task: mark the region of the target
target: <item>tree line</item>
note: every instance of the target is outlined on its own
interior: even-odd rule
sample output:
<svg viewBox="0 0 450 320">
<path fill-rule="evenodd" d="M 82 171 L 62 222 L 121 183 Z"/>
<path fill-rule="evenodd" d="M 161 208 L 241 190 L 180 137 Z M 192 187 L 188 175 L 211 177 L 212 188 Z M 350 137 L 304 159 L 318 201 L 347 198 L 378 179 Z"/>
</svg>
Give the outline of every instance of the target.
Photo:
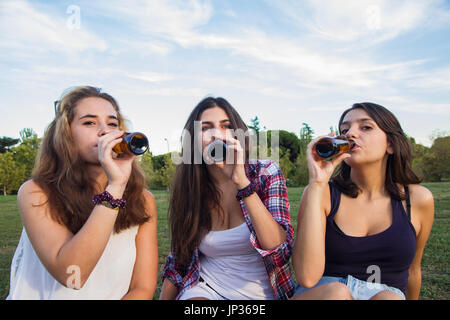
<svg viewBox="0 0 450 320">
<path fill-rule="evenodd" d="M 0 189 L 3 195 L 15 194 L 23 182 L 30 178 L 41 140 L 33 130 L 27 127 L 19 132 L 20 138 L 0 137 Z M 306 158 L 307 145 L 314 139 L 314 131 L 307 123 L 303 123 L 299 133 L 290 132 L 283 130 L 278 130 L 279 140 L 279 163 L 289 187 L 304 186 L 308 183 L 308 174 Z M 413 137 L 408 137 L 412 148 L 412 159 L 413 170 L 426 182 L 450 181 L 450 135 L 438 134 L 433 139 L 432 147 L 427 147 L 416 142 Z M 169 189 L 175 170 L 176 166 L 172 161 L 170 153 L 159 155 L 153 155 L 150 151 L 139 158 L 141 167 L 147 178 L 149 189 Z M 255 131 L 258 137 L 261 132 L 265 132 L 267 136 L 267 146 L 270 146 L 271 131 L 261 127 L 258 116 L 250 120 L 249 128 Z M 337 133 L 337 129 L 330 126 L 330 131 Z"/>
</svg>

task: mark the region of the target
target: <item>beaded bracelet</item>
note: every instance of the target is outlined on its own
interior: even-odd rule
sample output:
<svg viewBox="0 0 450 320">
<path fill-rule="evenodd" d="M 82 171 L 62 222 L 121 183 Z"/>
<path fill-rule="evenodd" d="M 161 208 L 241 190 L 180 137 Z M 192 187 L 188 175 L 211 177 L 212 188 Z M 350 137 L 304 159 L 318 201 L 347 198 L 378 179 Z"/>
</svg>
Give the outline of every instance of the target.
<svg viewBox="0 0 450 320">
<path fill-rule="evenodd" d="M 257 187 L 258 187 L 257 183 L 251 182 L 248 185 L 242 189 L 239 189 L 237 195 L 236 194 L 236 199 L 239 201 L 246 197 L 250 196 L 252 194 L 257 191 Z"/>
<path fill-rule="evenodd" d="M 103 205 L 107 207 L 112 209 L 119 210 L 119 208 L 125 208 L 126 204 L 126 200 L 122 199 L 114 199 L 112 195 L 107 191 L 105 189 L 105 191 L 92 197 L 92 202 L 96 205 Z"/>
</svg>

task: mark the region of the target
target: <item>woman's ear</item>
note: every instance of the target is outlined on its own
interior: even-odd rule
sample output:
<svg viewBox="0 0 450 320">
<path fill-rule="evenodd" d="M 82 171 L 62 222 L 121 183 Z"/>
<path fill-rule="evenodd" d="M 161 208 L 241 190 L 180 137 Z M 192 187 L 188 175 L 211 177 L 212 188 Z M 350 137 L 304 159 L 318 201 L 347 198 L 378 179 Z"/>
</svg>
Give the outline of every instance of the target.
<svg viewBox="0 0 450 320">
<path fill-rule="evenodd" d="M 388 139 L 387 141 L 387 152 L 390 156 L 391 155 L 394 153 L 394 149 L 391 142 Z"/>
</svg>

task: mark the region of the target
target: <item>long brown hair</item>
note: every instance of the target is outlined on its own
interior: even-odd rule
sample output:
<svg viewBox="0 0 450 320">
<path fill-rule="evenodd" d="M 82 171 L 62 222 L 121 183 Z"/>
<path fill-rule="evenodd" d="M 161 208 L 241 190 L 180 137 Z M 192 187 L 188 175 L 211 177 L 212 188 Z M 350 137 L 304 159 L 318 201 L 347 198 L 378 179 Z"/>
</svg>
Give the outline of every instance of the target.
<svg viewBox="0 0 450 320">
<path fill-rule="evenodd" d="M 388 155 L 385 182 L 385 187 L 390 196 L 398 200 L 405 200 L 406 194 L 400 189 L 398 185 L 419 184 L 421 180 L 412 169 L 412 163 L 411 146 L 409 140 L 404 133 L 398 120 L 387 108 L 374 103 L 364 102 L 353 104 L 352 107 L 344 111 L 339 121 L 339 130 L 344 119 L 347 113 L 356 109 L 362 109 L 371 117 L 382 131 L 387 135 L 387 139 L 393 149 L 393 154 Z M 343 193 L 352 197 L 356 198 L 360 191 L 358 187 L 350 178 L 351 167 L 344 162 L 342 162 L 335 173 L 332 180 Z"/>
<path fill-rule="evenodd" d="M 248 129 L 244 122 L 235 109 L 223 98 L 217 98 L 209 97 L 202 100 L 194 109 L 189 116 L 184 128 L 185 135 L 182 138 L 182 156 L 186 151 L 190 156 L 181 163 L 177 167 L 171 190 L 172 190 L 169 205 L 169 221 L 171 233 L 171 249 L 178 262 L 184 265 L 189 263 L 194 249 L 199 245 L 202 238 L 207 232 L 211 230 L 211 209 L 217 209 L 220 215 L 223 212 L 220 203 L 221 193 L 212 178 L 208 173 L 206 165 L 202 160 L 200 164 L 195 163 L 194 154 L 198 151 L 194 149 L 194 139 L 198 139 L 194 135 L 194 125 L 195 121 L 200 121 L 201 114 L 207 109 L 215 107 L 220 107 L 225 111 L 229 118 L 233 130 L 241 129 L 246 133 Z M 248 143 L 246 143 L 246 161 L 248 153 Z"/>
<path fill-rule="evenodd" d="M 85 163 L 79 155 L 71 134 L 70 125 L 75 115 L 77 103 L 85 98 L 96 97 L 104 99 L 110 102 L 116 111 L 119 122 L 119 129 L 126 130 L 123 116 L 116 101 L 113 97 L 97 88 L 88 86 L 74 88 L 65 93 L 57 103 L 55 109 L 55 118 L 46 129 L 37 157 L 32 175 L 32 179 L 42 188 L 46 195 L 49 203 L 51 217 L 59 223 L 66 226 L 73 234 L 80 230 L 88 218 L 94 207 L 91 198 L 96 189 L 95 181 L 88 175 L 85 169 Z M 132 170 L 123 197 L 127 202 L 126 208 L 120 210 L 113 230 L 117 233 L 134 225 L 142 224 L 150 218 L 150 213 L 145 212 L 145 203 L 143 197 L 144 188 L 146 184 L 145 177 L 135 160 L 132 165 Z"/>
</svg>

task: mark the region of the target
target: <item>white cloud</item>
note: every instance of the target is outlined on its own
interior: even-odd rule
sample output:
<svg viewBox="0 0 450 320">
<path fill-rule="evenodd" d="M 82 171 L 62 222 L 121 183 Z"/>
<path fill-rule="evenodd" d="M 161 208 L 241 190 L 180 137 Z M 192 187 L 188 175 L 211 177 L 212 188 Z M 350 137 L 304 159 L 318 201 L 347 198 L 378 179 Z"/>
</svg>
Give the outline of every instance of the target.
<svg viewBox="0 0 450 320">
<path fill-rule="evenodd" d="M 404 61 L 399 63 L 376 63 L 369 54 L 362 55 L 358 52 L 350 54 L 337 54 L 339 48 L 327 47 L 316 48 L 305 37 L 298 39 L 276 37 L 254 27 L 246 25 L 239 29 L 239 33 L 225 30 L 219 34 L 211 32 L 205 26 L 214 19 L 212 4 L 207 1 L 191 0 L 189 1 L 132 1 L 122 5 L 112 7 L 103 2 L 101 6 L 106 13 L 133 24 L 138 33 L 151 37 L 158 37 L 163 45 L 161 52 L 166 54 L 168 43 L 173 43 L 184 48 L 199 48 L 219 50 L 226 50 L 235 55 L 248 58 L 263 64 L 271 64 L 278 67 L 280 72 L 290 75 L 294 83 L 301 83 L 303 87 L 316 87 L 328 85 L 356 88 L 373 88 L 386 78 L 401 80 L 402 75 L 410 74 L 410 68 L 422 64 L 425 60 Z M 276 8 L 296 19 L 303 18 L 312 13 L 306 20 L 309 30 L 313 35 L 345 42 L 358 41 L 368 36 L 375 42 L 385 41 L 413 29 L 431 14 L 437 5 L 436 1 L 415 3 L 403 2 L 395 4 L 382 0 L 377 1 L 308 1 L 307 7 L 290 2 L 277 2 Z M 367 20 L 374 8 L 379 8 L 380 19 L 379 24 L 380 30 L 370 30 L 370 23 L 378 23 Z M 301 16 L 296 15 L 301 12 Z"/>
<path fill-rule="evenodd" d="M 390 40 L 409 32 L 426 28 L 431 28 L 449 23 L 448 19 L 450 12 L 442 9 L 444 1 L 440 0 L 411 1 L 405 0 L 392 1 L 386 0 L 348 0 L 344 1 L 326 0 L 309 0 L 300 2 L 291 0 L 282 1 L 270 0 L 269 3 L 289 18 L 293 26 L 306 29 L 312 37 L 317 37 L 336 42 L 342 42 L 346 43 L 357 42 L 371 45 Z"/>
<path fill-rule="evenodd" d="M 176 77 L 173 75 L 160 73 L 150 72 L 143 72 L 139 73 L 127 74 L 128 78 L 136 79 L 148 82 L 155 82 L 153 83 L 168 81 L 173 79 Z"/>
<path fill-rule="evenodd" d="M 434 91 L 445 91 L 450 92 L 450 67 L 446 67 L 439 69 L 435 70 L 431 70 L 424 72 L 419 72 L 413 77 L 407 81 L 406 85 L 412 88 L 422 89 Z M 450 109 L 450 105 L 448 108 Z"/>
<path fill-rule="evenodd" d="M 118 38 L 114 39 L 115 43 L 111 47 L 110 52 L 115 55 L 122 54 L 132 54 L 136 55 L 140 57 L 146 57 L 152 54 L 155 54 L 161 56 L 165 56 L 171 52 L 173 46 L 166 42 L 158 40 L 150 39 L 152 40 L 137 40 L 123 39 Z"/>
<path fill-rule="evenodd" d="M 12 1 L 9 0 L 0 2 L 0 27 L 1 33 L 0 44 L 0 48 L 19 51 L 24 55 L 34 55 L 38 53 L 48 53 L 49 51 L 66 53 L 79 52 L 91 49 L 102 51 L 106 50 L 107 46 L 105 41 L 86 30 L 82 22 L 79 29 L 71 29 L 67 27 L 67 19 L 71 18 L 69 16 L 51 14 L 51 9 L 41 7 L 40 10 L 35 7 L 26 1 L 18 0 Z"/>
<path fill-rule="evenodd" d="M 146 95 L 168 96 L 168 97 L 172 96 L 176 96 L 201 97 L 205 95 L 205 90 L 200 88 L 185 88 L 177 87 L 179 88 L 171 87 L 155 87 L 153 88 L 140 90 L 140 93 Z"/>
<path fill-rule="evenodd" d="M 160 152 L 166 152 L 167 146 L 162 132 L 167 129 L 167 118 L 177 128 L 182 126 L 193 105 L 209 93 L 224 96 L 235 104 L 246 120 L 258 115 L 266 126 L 298 131 L 300 121 L 306 121 L 318 132 L 326 131 L 343 109 L 358 101 L 374 101 L 411 118 L 436 119 L 436 123 L 423 125 L 423 132 L 434 126 L 442 125 L 448 118 L 450 107 L 444 99 L 450 88 L 448 59 L 431 56 L 436 49 L 422 48 L 414 52 L 431 28 L 442 26 L 450 21 L 448 9 L 437 12 L 441 1 L 328 1 L 273 1 L 269 7 L 253 3 L 243 6 L 238 2 L 230 2 L 226 5 L 206 0 L 175 1 L 167 0 L 96 1 L 82 0 L 76 2 L 81 8 L 81 30 L 71 30 L 66 27 L 67 14 L 61 6 L 39 1 L 0 1 L 0 55 L 9 58 L 0 75 L 6 106 L 36 108 L 36 95 L 41 95 L 42 109 L 47 108 L 66 86 L 86 83 L 102 87 L 117 97 L 138 128 L 152 128 L 152 143 L 159 144 Z M 402 36 L 414 36 L 418 45 L 411 44 L 412 54 L 405 52 L 395 40 Z M 374 5 L 380 8 L 380 24 L 367 18 L 373 13 Z M 411 127 L 415 138 L 420 126 L 413 123 Z M 444 44 L 436 43 L 436 48 L 445 48 Z M 17 59 L 17 55 L 26 55 L 26 59 Z"/>
<path fill-rule="evenodd" d="M 422 114 L 433 115 L 450 116 L 450 103 L 431 103 L 423 102 L 419 103 L 415 102 L 409 102 L 411 103 L 399 104 L 394 105 L 393 109 L 405 111 Z"/>
<path fill-rule="evenodd" d="M 371 89 L 381 85 L 386 81 L 408 81 L 407 86 L 426 88 L 436 84 L 440 87 L 448 88 L 448 77 L 437 77 L 433 82 L 416 68 L 426 63 L 427 59 L 404 61 L 397 63 L 379 63 L 366 51 L 339 53 L 339 47 L 328 45 L 327 40 L 319 48 L 306 37 L 294 38 L 282 37 L 245 24 L 236 31 L 224 30 L 220 33 L 209 31 L 207 25 L 214 22 L 214 12 L 211 2 L 198 0 L 180 1 L 135 1 L 118 2 L 111 6 L 110 2 L 102 1 L 80 5 L 81 9 L 114 18 L 132 26 L 139 36 L 128 39 L 113 39 L 119 45 L 109 50 L 113 54 L 137 51 L 143 57 L 152 52 L 164 56 L 175 49 L 177 45 L 188 49 L 226 50 L 232 55 L 242 57 L 253 62 L 248 71 L 258 77 L 265 76 L 259 70 L 259 66 L 271 65 L 280 77 L 266 77 L 266 81 L 256 91 L 277 94 L 285 97 L 292 96 L 290 92 L 273 86 L 272 91 L 266 88 L 272 85 L 268 78 L 275 79 L 271 83 L 278 83 L 277 79 L 289 77 L 289 83 L 303 90 L 311 89 L 322 90 L 329 88 Z M 359 41 L 369 34 L 379 41 L 384 41 L 416 27 L 438 7 L 440 1 L 404 2 L 393 3 L 384 0 L 364 1 L 322 1 L 272 3 L 277 9 L 298 23 L 305 25 L 312 35 L 346 42 Z M 8 1 L 0 4 L 2 20 L 0 24 L 3 28 L 8 24 L 14 24 L 14 31 L 5 39 L 10 45 L 27 46 L 30 52 L 55 50 L 70 51 L 82 51 L 88 48 L 106 49 L 105 41 L 99 41 L 97 37 L 83 29 L 72 31 L 64 27 L 64 17 L 53 18 L 23 1 Z M 131 78 L 153 83 L 173 80 L 173 75 L 151 72 L 128 73 L 126 75 Z M 369 9 L 379 8 L 380 18 L 380 30 L 371 30 L 366 16 L 374 13 Z M 50 74 L 64 74 L 63 69 L 47 67 Z M 74 67 L 65 74 L 79 75 L 83 72 Z M 88 64 L 82 69 L 89 69 Z"/>
<path fill-rule="evenodd" d="M 195 30 L 208 22 L 213 13 L 212 6 L 208 1 L 192 0 L 173 1 L 153 0 L 149 1 L 129 0 L 116 3 L 112 7 L 110 1 L 99 1 L 90 5 L 97 7 L 104 15 L 108 15 L 133 26 L 136 31 L 142 34 L 149 34 L 171 39 L 175 42 L 181 45 L 189 45 L 192 36 L 195 36 Z"/>
</svg>

